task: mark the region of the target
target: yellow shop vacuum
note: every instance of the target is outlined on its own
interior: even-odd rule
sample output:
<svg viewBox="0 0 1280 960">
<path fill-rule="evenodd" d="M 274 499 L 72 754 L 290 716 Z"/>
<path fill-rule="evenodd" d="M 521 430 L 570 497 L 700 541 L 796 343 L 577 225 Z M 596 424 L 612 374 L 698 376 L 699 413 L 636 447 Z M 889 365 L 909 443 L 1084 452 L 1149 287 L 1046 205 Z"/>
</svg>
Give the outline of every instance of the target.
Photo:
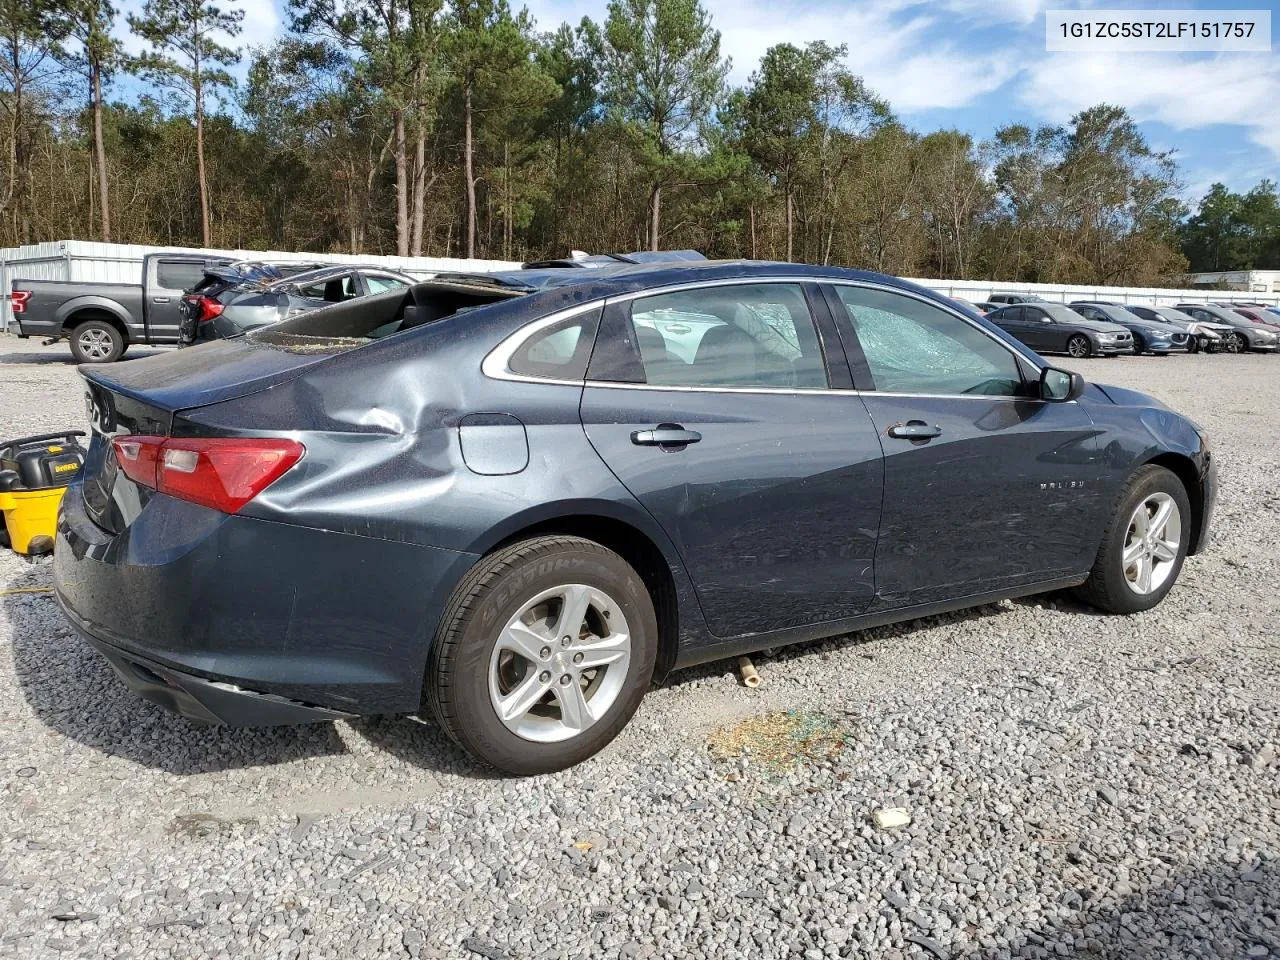
<svg viewBox="0 0 1280 960">
<path fill-rule="evenodd" d="M 5 522 L 0 533 L 0 543 L 6 542 L 18 553 L 32 555 L 49 553 L 53 549 L 58 508 L 67 485 L 80 475 L 83 465 L 83 451 L 77 439 L 84 436 L 83 431 L 69 431 L 0 442 L 0 508 Z"/>
</svg>

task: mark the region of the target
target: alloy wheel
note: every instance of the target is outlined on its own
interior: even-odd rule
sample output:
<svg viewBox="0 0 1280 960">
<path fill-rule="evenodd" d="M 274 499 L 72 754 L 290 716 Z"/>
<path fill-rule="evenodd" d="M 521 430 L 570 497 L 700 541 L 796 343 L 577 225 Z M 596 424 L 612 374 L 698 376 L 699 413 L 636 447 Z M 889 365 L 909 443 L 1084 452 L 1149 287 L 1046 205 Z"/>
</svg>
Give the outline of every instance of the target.
<svg viewBox="0 0 1280 960">
<path fill-rule="evenodd" d="M 91 328 L 80 333 L 76 339 L 83 355 L 92 360 L 99 361 L 104 360 L 110 356 L 113 350 L 113 344 L 111 336 L 101 329 Z"/>
<path fill-rule="evenodd" d="M 1068 354 L 1074 358 L 1085 358 L 1089 356 L 1090 350 L 1090 345 L 1088 339 L 1082 336 L 1077 335 L 1070 338 L 1067 344 L 1067 348 Z"/>
<path fill-rule="evenodd" d="M 607 713 L 625 686 L 632 650 L 630 630 L 619 605 L 601 589 L 581 584 L 566 584 L 540 593 L 524 605 L 501 631 L 490 658 L 488 684 L 491 703 L 500 721 L 515 735 L 534 742 L 559 742 L 579 735 Z"/>
<path fill-rule="evenodd" d="M 1129 587 L 1135 594 L 1146 595 L 1160 589 L 1173 573 L 1176 566 L 1182 539 L 1181 511 L 1171 495 L 1164 492 L 1155 492 L 1143 500 L 1130 517 L 1121 558 L 1124 576 Z"/>
</svg>

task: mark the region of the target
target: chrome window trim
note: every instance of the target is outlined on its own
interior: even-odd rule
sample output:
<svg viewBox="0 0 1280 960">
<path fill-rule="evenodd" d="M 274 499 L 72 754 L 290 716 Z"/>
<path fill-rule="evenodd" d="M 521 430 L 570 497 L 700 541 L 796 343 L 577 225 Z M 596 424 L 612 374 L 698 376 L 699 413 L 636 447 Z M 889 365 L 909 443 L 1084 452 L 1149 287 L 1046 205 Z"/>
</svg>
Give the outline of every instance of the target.
<svg viewBox="0 0 1280 960">
<path fill-rule="evenodd" d="M 634 384 L 582 379 L 562 379 L 537 377 L 516 373 L 510 369 L 510 359 L 526 340 L 547 328 L 590 310 L 606 308 L 609 304 L 628 302 L 647 297 L 707 287 L 746 286 L 765 284 L 824 284 L 872 289 L 908 297 L 945 312 L 983 334 L 1017 358 L 1021 358 L 1037 370 L 1043 369 L 1042 364 L 950 306 L 939 303 L 926 296 L 888 284 L 839 278 L 787 275 L 761 278 L 725 278 L 666 285 L 599 299 L 558 311 L 522 327 L 505 338 L 485 356 L 481 364 L 482 374 L 493 379 L 517 382 L 620 389 L 718 393 L 745 393 L 813 396 L 823 395 L 856 396 L 864 394 L 871 396 L 1047 402 L 1040 398 L 991 395 L 925 393 L 898 393 L 887 391 L 822 388 L 807 389 L 755 387 L 668 386 L 648 384 Z"/>
<path fill-rule="evenodd" d="M 510 369 L 510 361 L 515 352 L 529 339 L 541 331 L 580 314 L 601 308 L 607 301 L 599 299 L 563 309 L 522 327 L 506 337 L 486 355 L 481 364 L 482 373 L 492 379 L 520 382 L 577 386 L 585 385 L 585 379 L 563 379 L 539 377 L 516 373 Z"/>
</svg>

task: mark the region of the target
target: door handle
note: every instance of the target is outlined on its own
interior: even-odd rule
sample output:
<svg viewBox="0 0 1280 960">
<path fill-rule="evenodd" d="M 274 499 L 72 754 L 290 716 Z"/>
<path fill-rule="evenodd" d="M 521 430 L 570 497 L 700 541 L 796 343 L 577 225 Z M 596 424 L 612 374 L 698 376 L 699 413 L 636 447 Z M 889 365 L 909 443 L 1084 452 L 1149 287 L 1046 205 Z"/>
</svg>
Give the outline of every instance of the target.
<svg viewBox="0 0 1280 960">
<path fill-rule="evenodd" d="M 153 297 L 153 302 L 158 303 L 169 303 L 171 298 L 167 297 Z"/>
<path fill-rule="evenodd" d="M 652 429 L 635 431 L 631 435 L 631 439 L 634 444 L 643 446 L 682 447 L 688 444 L 699 442 L 702 438 L 699 432 L 684 429 L 681 425 L 663 423 Z"/>
<path fill-rule="evenodd" d="M 912 420 L 905 423 L 895 424 L 889 428 L 887 432 L 890 437 L 918 441 L 927 441 L 942 435 L 942 427 L 931 425 L 919 420 Z"/>
</svg>

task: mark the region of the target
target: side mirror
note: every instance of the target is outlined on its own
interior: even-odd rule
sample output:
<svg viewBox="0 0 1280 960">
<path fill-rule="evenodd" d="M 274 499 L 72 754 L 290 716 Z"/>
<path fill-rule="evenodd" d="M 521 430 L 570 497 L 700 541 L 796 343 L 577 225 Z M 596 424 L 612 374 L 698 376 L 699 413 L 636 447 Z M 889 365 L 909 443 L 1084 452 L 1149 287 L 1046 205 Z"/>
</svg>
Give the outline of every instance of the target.
<svg viewBox="0 0 1280 960">
<path fill-rule="evenodd" d="M 1040 397 L 1044 400 L 1054 402 L 1066 402 L 1078 399 L 1083 394 L 1086 384 L 1082 375 L 1051 367 L 1042 368 L 1040 380 Z"/>
</svg>

